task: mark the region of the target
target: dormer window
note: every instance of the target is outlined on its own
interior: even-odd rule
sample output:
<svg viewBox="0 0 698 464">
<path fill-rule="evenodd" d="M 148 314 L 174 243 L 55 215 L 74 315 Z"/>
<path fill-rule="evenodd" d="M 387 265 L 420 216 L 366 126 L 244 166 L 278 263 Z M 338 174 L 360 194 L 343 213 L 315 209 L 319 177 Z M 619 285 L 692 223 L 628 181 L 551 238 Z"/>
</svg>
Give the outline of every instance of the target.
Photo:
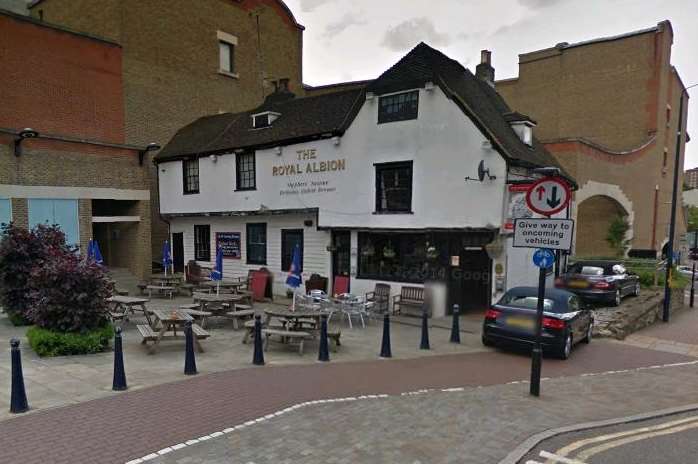
<svg viewBox="0 0 698 464">
<path fill-rule="evenodd" d="M 268 127 L 281 115 L 279 113 L 268 111 L 266 112 L 260 113 L 252 115 L 253 123 L 253 128 L 257 129 L 262 128 Z"/>
<path fill-rule="evenodd" d="M 505 113 L 504 116 L 505 120 L 509 123 L 511 127 L 523 143 L 530 147 L 533 145 L 533 128 L 536 126 L 536 122 L 527 115 L 516 112 Z"/>
</svg>

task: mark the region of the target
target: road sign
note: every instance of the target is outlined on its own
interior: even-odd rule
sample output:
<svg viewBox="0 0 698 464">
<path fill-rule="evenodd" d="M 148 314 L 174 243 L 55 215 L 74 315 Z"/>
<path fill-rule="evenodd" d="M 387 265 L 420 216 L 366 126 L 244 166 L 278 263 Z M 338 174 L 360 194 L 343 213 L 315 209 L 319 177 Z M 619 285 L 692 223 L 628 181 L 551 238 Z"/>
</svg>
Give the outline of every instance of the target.
<svg viewBox="0 0 698 464">
<path fill-rule="evenodd" d="M 548 249 L 539 249 L 534 252 L 533 257 L 533 263 L 538 267 L 544 269 L 551 268 L 555 261 L 555 255 L 553 251 Z"/>
<path fill-rule="evenodd" d="M 571 249 L 574 229 L 574 220 L 568 219 L 532 218 L 519 218 L 514 220 L 514 235 L 513 246 L 525 248 L 543 248 L 568 251 Z"/>
<path fill-rule="evenodd" d="M 536 213 L 548 216 L 561 211 L 567 207 L 571 198 L 571 192 L 569 186 L 564 179 L 556 177 L 545 177 L 532 184 L 526 194 L 526 202 L 529 208 Z"/>
</svg>

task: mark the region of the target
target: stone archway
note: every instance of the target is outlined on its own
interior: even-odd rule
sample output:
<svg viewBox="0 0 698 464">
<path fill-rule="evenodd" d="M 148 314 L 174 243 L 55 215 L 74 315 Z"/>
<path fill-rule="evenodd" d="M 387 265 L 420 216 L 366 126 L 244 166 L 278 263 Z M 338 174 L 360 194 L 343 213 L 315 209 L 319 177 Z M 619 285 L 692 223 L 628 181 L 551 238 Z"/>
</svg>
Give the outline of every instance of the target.
<svg viewBox="0 0 698 464">
<path fill-rule="evenodd" d="M 594 195 L 579 203 L 577 209 L 577 227 L 576 256 L 610 257 L 616 254 L 606 239 L 610 225 L 616 217 L 620 216 L 629 220 L 627 211 L 613 198 L 603 195 Z"/>
</svg>

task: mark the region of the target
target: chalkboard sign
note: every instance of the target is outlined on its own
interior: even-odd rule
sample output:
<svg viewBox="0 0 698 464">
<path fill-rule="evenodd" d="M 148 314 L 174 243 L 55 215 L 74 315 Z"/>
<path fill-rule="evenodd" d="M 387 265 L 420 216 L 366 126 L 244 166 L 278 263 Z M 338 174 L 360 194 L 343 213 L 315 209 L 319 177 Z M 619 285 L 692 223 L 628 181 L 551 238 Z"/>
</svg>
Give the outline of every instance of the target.
<svg viewBox="0 0 698 464">
<path fill-rule="evenodd" d="M 238 232 L 216 232 L 216 250 L 219 246 L 221 247 L 224 259 L 241 259 L 241 234 Z"/>
</svg>

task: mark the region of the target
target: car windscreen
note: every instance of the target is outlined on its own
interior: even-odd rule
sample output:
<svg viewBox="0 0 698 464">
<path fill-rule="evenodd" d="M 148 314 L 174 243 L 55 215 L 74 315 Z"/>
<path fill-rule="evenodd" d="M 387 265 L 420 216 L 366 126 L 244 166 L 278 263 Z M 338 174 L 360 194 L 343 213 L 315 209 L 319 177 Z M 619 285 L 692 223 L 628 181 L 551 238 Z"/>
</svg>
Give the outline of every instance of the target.
<svg viewBox="0 0 698 464">
<path fill-rule="evenodd" d="M 500 305 L 503 305 L 520 308 L 537 310 L 538 298 L 537 296 L 515 295 L 511 294 L 505 294 L 499 302 Z M 557 312 L 553 310 L 555 306 L 553 300 L 545 298 L 544 301 L 544 312 Z"/>
</svg>

